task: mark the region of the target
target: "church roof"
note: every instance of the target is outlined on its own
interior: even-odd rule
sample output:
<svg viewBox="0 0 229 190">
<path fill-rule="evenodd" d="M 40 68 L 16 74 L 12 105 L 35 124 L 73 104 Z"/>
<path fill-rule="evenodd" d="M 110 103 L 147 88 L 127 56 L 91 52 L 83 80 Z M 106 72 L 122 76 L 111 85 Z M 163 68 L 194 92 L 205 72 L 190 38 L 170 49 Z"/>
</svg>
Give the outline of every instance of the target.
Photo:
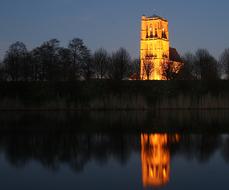
<svg viewBox="0 0 229 190">
<path fill-rule="evenodd" d="M 151 19 L 160 19 L 166 21 L 168 21 L 166 19 L 156 14 L 151 15 L 153 16 L 146 16 L 146 18 Z"/>
<path fill-rule="evenodd" d="M 173 61 L 178 62 L 182 62 L 182 60 L 179 54 L 175 48 L 170 47 L 170 60 Z"/>
</svg>

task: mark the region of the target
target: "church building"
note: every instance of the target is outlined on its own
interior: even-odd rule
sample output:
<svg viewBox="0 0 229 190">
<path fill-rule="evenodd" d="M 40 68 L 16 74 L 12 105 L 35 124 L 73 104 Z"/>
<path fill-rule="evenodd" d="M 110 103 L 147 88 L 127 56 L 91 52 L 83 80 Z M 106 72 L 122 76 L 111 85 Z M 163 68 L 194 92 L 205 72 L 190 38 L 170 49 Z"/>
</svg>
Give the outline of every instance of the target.
<svg viewBox="0 0 229 190">
<path fill-rule="evenodd" d="M 140 80 L 166 80 L 164 73 L 164 69 L 168 66 L 172 66 L 173 72 L 178 72 L 181 66 L 182 62 L 180 57 L 176 50 L 176 49 L 170 47 L 168 21 L 165 19 L 157 15 L 155 15 L 148 17 L 142 15 L 141 24 L 141 31 L 140 54 Z"/>
</svg>

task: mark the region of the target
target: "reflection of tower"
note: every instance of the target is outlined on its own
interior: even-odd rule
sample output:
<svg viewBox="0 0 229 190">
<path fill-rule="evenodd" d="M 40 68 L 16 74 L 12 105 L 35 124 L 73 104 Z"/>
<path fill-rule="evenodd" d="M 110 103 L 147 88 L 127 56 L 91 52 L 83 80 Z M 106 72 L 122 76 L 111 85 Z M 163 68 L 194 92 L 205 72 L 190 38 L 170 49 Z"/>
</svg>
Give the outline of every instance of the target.
<svg viewBox="0 0 229 190">
<path fill-rule="evenodd" d="M 180 136 L 176 135 L 175 135 L 170 138 L 169 135 L 165 134 L 153 134 L 149 135 L 145 134 L 141 134 L 141 148 L 142 170 L 142 178 L 144 187 L 159 187 L 164 185 L 168 183 L 170 178 L 170 153 L 169 151 L 168 144 L 170 140 L 174 141 L 178 141 Z"/>
<path fill-rule="evenodd" d="M 141 22 L 141 48 L 140 52 L 141 66 L 141 78 L 142 80 L 146 80 L 148 74 L 150 80 L 162 80 L 162 71 L 161 64 L 166 61 L 169 61 L 170 55 L 169 35 L 168 26 L 168 21 L 160 16 L 154 15 L 150 17 L 143 16 Z M 145 64 L 151 64 L 151 68 L 147 65 Z"/>
</svg>

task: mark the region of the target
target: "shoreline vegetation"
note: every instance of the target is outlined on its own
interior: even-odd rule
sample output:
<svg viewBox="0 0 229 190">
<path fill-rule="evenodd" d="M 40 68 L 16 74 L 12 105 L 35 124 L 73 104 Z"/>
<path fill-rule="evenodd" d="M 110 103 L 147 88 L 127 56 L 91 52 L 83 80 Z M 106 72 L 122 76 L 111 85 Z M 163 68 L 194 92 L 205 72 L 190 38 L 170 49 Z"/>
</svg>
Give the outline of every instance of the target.
<svg viewBox="0 0 229 190">
<path fill-rule="evenodd" d="M 177 133 L 182 134 L 204 134 L 208 133 L 221 134 L 229 134 L 228 123 L 229 125 L 229 120 L 228 116 L 229 110 L 195 110 L 191 111 L 187 110 L 176 110 L 172 111 L 168 110 L 157 110 L 153 111 L 98 111 L 80 111 L 76 112 L 72 111 L 54 112 L 48 112 L 36 111 L 32 112 L 14 111 L 16 112 L 8 111 L 0 112 L 0 128 L 1 134 L 17 134 L 17 133 L 26 135 L 31 134 L 41 134 L 45 132 L 45 134 L 97 134 L 95 133 L 104 134 L 131 134 L 154 133 L 166 133 L 173 134 Z"/>
<path fill-rule="evenodd" d="M 124 81 L 102 80 L 91 80 L 87 81 L 65 82 L 0 82 L 0 111 L 141 111 L 164 110 L 213 110 L 222 109 L 229 110 L 229 82 L 224 80 L 206 81 Z"/>
</svg>

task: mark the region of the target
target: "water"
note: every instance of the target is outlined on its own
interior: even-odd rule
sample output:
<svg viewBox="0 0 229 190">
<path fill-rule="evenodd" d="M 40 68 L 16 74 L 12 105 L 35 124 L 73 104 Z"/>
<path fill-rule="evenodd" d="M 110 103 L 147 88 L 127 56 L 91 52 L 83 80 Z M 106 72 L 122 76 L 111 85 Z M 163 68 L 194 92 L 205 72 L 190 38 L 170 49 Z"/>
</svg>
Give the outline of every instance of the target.
<svg viewBox="0 0 229 190">
<path fill-rule="evenodd" d="M 226 111 L 200 112 L 202 113 L 190 112 L 185 113 L 177 112 L 151 113 L 80 113 L 1 113 L 0 120 L 1 131 L 0 136 L 0 180 L 2 189 L 31 189 L 35 190 L 42 189 L 75 189 L 79 190 L 96 189 L 111 189 L 182 189 L 227 189 L 229 178 L 229 136 L 227 113 Z"/>
</svg>

